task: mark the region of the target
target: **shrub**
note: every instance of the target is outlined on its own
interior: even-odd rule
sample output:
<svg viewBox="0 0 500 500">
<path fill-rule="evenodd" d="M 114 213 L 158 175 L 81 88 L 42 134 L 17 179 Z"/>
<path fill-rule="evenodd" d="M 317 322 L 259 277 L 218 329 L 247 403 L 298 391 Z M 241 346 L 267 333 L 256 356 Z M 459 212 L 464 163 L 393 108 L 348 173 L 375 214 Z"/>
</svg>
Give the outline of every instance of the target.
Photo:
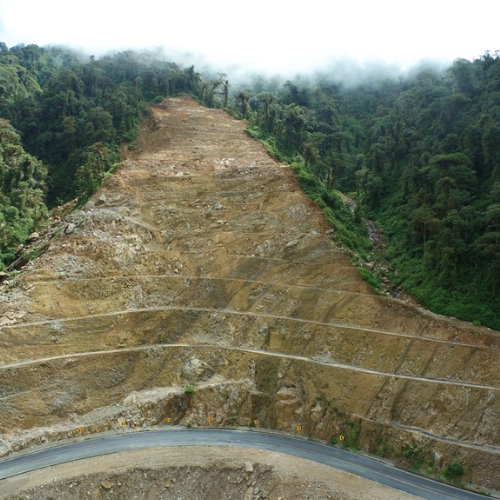
<svg viewBox="0 0 500 500">
<path fill-rule="evenodd" d="M 185 387 L 184 392 L 186 394 L 195 394 L 195 390 L 191 385 L 190 387 L 189 385 Z"/>
<path fill-rule="evenodd" d="M 452 480 L 465 474 L 465 471 L 462 465 L 457 462 L 453 462 L 447 466 L 443 474 L 447 479 Z"/>
<path fill-rule="evenodd" d="M 366 269 L 361 267 L 357 267 L 362 279 L 376 292 L 378 292 L 379 291 L 381 286 L 381 282 L 379 278 L 374 274 L 370 271 Z"/>
</svg>

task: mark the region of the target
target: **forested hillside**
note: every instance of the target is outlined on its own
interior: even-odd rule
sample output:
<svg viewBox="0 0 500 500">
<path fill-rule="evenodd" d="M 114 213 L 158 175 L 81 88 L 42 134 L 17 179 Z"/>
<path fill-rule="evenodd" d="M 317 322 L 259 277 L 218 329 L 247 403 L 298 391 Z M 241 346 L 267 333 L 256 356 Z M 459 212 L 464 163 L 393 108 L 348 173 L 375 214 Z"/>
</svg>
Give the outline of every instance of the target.
<svg viewBox="0 0 500 500">
<path fill-rule="evenodd" d="M 224 75 L 204 81 L 193 67 L 183 69 L 150 53 L 138 55 L 130 51 L 84 62 L 72 51 L 62 48 L 43 48 L 33 45 L 9 48 L 0 43 L 0 116 L 2 120 L 0 188 L 0 257 L 6 264 L 13 259 L 16 247 L 43 219 L 47 207 L 93 192 L 113 165 L 120 161 L 119 144 L 134 141 L 145 104 L 180 92 L 190 93 L 208 106 L 223 107 L 234 115 L 249 120 L 249 134 L 263 141 L 270 153 L 292 165 L 306 193 L 322 207 L 340 242 L 366 263 L 377 257 L 386 261 L 389 279 L 432 310 L 500 330 L 500 55 L 487 53 L 474 61 L 458 60 L 444 73 L 429 69 L 398 80 L 384 79 L 353 86 L 331 74 L 310 80 L 284 81 L 262 78 L 231 88 Z M 385 230 L 391 245 L 376 256 L 362 218 L 370 219 Z M 338 191 L 348 193 L 356 202 L 354 213 L 339 200 Z M 378 278 L 362 267 L 362 275 L 376 288 Z"/>
<path fill-rule="evenodd" d="M 365 216 L 386 229 L 391 244 L 384 256 L 394 273 L 389 277 L 433 311 L 500 329 L 500 58 L 498 53 L 487 53 L 474 61 L 458 60 L 443 74 L 428 69 L 401 81 L 387 80 L 351 87 L 335 81 L 335 75 L 307 84 L 289 81 L 276 91 L 274 81 L 257 80 L 253 86 L 235 93 L 240 112 L 250 120 L 250 134 L 265 141 L 269 150 L 293 162 L 300 178 L 322 205 L 328 204 L 330 188 L 351 193 L 358 203 L 354 217 Z M 343 242 L 367 261 L 370 255 L 363 255 L 363 245 L 343 237 Z"/>
<path fill-rule="evenodd" d="M 90 195 L 101 183 L 106 172 L 120 160 L 119 144 L 134 141 L 145 104 L 178 92 L 202 93 L 201 80 L 192 67 L 182 71 L 177 65 L 159 60 L 152 54 L 137 55 L 132 52 L 125 52 L 98 60 L 93 57 L 83 64 L 76 53 L 66 48 L 41 48 L 35 45 L 20 45 L 10 49 L 0 42 L 0 112 L 2 132 L 1 141 L 2 152 L 0 176 L 0 215 L 1 237 L 0 259 L 7 263 L 13 259 L 15 249 L 35 228 L 46 208 L 72 199 L 78 195 Z M 27 155 L 20 145 L 18 134 L 22 139 L 22 145 L 32 156 Z"/>
<path fill-rule="evenodd" d="M 46 189 L 45 179 L 47 174 L 47 169 L 39 160 L 25 152 L 21 144 L 20 138 L 12 126 L 5 120 L 0 117 L 0 240 L 3 250 L 24 239 L 32 231 L 36 230 L 38 225 L 45 218 L 47 210 L 45 205 Z"/>
</svg>

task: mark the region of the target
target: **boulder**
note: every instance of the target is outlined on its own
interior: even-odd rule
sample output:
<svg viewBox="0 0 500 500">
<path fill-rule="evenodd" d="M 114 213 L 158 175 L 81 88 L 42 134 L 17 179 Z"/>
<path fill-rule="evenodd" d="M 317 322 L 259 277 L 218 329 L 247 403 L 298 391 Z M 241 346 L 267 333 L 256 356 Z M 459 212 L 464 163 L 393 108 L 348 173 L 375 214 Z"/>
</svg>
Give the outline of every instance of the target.
<svg viewBox="0 0 500 500">
<path fill-rule="evenodd" d="M 208 368 L 208 365 L 204 362 L 194 357 L 192 357 L 187 360 L 182 369 L 183 374 L 189 379 L 194 379 L 203 375 Z"/>
<path fill-rule="evenodd" d="M 65 228 L 65 234 L 72 234 L 75 229 L 75 224 L 71 223 Z"/>
<path fill-rule="evenodd" d="M 9 277 L 9 275 L 8 274 L 4 272 L 0 272 L 0 283 L 4 282 L 3 281 L 8 279 Z"/>
<path fill-rule="evenodd" d="M 20 319 L 24 317 L 26 313 L 25 312 L 17 311 L 11 312 L 13 311 L 8 311 L 10 312 L 6 312 L 5 315 L 7 318 L 11 320 Z"/>
<path fill-rule="evenodd" d="M 137 404 L 137 395 L 134 393 L 132 393 L 125 398 L 123 402 L 123 406 L 128 407 L 128 406 L 132 406 Z"/>
<path fill-rule="evenodd" d="M 33 232 L 28 236 L 27 241 L 30 242 L 37 241 L 40 237 L 39 233 L 35 232 Z"/>
<path fill-rule="evenodd" d="M 0 440 L 0 457 L 1 457 L 8 454 L 11 450 L 10 445 L 7 446 L 4 442 Z"/>
<path fill-rule="evenodd" d="M 435 452 L 434 455 L 434 461 L 435 465 L 439 468 L 441 468 L 443 464 L 443 455 L 437 452 Z"/>
<path fill-rule="evenodd" d="M 97 207 L 101 206 L 105 204 L 107 199 L 105 195 L 103 193 L 97 200 L 95 203 L 96 208 Z"/>
</svg>

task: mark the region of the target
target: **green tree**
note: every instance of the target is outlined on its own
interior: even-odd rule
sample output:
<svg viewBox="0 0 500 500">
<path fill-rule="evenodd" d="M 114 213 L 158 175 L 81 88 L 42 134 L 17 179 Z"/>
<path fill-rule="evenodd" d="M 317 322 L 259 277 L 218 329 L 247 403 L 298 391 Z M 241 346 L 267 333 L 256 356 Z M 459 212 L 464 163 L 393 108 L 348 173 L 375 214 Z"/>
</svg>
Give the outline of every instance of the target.
<svg viewBox="0 0 500 500">
<path fill-rule="evenodd" d="M 241 113 L 244 118 L 247 118 L 250 111 L 249 100 L 250 102 L 250 95 L 248 91 L 240 90 L 235 94 L 234 98 L 236 103 L 240 102 L 240 109 Z"/>
<path fill-rule="evenodd" d="M 36 229 L 47 213 L 46 207 L 44 203 L 46 190 L 45 180 L 47 175 L 47 168 L 38 160 L 24 151 L 19 136 L 11 125 L 5 119 L 0 119 L 0 258 L 5 263 L 14 258 L 14 250 L 28 235 L 32 231 Z"/>
</svg>

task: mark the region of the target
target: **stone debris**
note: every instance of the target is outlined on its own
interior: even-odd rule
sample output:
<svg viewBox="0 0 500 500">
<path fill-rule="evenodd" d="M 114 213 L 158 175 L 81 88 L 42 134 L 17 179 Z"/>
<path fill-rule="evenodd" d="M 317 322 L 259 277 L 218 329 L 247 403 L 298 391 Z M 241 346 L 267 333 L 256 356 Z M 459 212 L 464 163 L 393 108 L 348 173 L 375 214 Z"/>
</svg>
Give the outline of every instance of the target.
<svg viewBox="0 0 500 500">
<path fill-rule="evenodd" d="M 329 484 L 319 480 L 305 482 L 286 473 L 283 469 L 259 463 L 255 464 L 260 483 L 254 487 L 247 487 L 242 481 L 242 467 L 228 465 L 227 461 L 219 460 L 203 466 L 190 466 L 150 467 L 146 464 L 140 467 L 133 466 L 122 468 L 120 472 L 104 473 L 91 473 L 65 479 L 57 479 L 24 489 L 14 496 L 1 497 L 5 500 L 17 500 L 21 498 L 28 500 L 66 499 L 79 500 L 94 498 L 120 499 L 125 498 L 139 499 L 143 498 L 173 500 L 192 500 L 196 499 L 211 500 L 231 499 L 250 500 L 285 499 L 354 500 L 355 497 L 332 488 Z M 177 476 L 178 482 L 172 477 L 171 484 L 162 482 L 162 478 L 171 474 Z"/>
<path fill-rule="evenodd" d="M 96 203 L 95 201 L 95 206 L 98 207 L 104 205 L 106 202 L 107 198 L 105 194 L 101 194 L 97 199 Z"/>
</svg>

